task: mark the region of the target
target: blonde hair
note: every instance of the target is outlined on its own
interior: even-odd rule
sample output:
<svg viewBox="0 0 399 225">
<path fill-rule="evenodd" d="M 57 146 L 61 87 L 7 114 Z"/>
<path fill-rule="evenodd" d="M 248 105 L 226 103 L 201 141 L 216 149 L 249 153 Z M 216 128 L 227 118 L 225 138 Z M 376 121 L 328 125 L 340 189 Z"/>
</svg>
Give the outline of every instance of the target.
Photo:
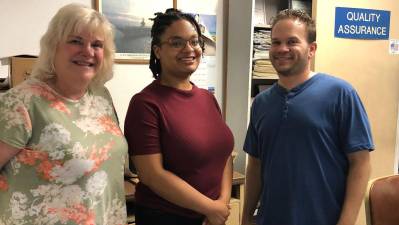
<svg viewBox="0 0 399 225">
<path fill-rule="evenodd" d="M 49 24 L 47 31 L 42 37 L 40 41 L 40 53 L 37 62 L 32 71 L 32 76 L 44 81 L 54 79 L 56 75 L 54 64 L 54 60 L 57 49 L 59 43 L 67 40 L 68 36 L 81 33 L 82 31 L 86 31 L 91 34 L 104 36 L 104 59 L 96 75 L 89 86 L 94 86 L 103 85 L 113 77 L 113 64 L 115 48 L 114 39 L 114 34 L 111 23 L 102 15 L 93 9 L 83 5 L 72 3 L 61 8 L 52 19 Z"/>
</svg>

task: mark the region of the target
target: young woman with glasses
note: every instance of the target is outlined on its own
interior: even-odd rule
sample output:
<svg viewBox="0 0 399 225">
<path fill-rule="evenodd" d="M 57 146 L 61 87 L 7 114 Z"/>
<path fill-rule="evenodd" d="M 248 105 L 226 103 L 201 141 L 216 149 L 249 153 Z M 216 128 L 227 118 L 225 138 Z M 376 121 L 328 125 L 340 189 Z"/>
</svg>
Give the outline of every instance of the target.
<svg viewBox="0 0 399 225">
<path fill-rule="evenodd" d="M 151 31 L 152 41 L 151 46 L 150 67 L 155 80 L 132 98 L 125 121 L 125 134 L 129 147 L 129 153 L 132 158 L 140 180 L 136 193 L 136 225 L 199 225 L 203 224 L 216 225 L 225 224 L 229 213 L 229 205 L 232 177 L 232 163 L 231 154 L 233 147 L 233 136 L 223 119 L 217 102 L 213 95 L 206 90 L 198 88 L 194 83 L 190 82 L 190 76 L 198 67 L 204 49 L 199 25 L 192 16 L 175 9 L 169 9 L 164 13 L 156 13 Z"/>
</svg>

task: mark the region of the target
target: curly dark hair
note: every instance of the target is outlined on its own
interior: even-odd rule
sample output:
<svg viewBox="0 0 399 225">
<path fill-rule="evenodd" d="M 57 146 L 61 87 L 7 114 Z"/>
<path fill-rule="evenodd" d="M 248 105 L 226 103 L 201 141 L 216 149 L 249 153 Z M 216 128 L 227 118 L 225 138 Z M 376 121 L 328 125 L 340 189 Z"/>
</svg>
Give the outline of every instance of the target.
<svg viewBox="0 0 399 225">
<path fill-rule="evenodd" d="M 308 43 L 312 43 L 316 41 L 316 27 L 315 22 L 305 11 L 296 9 L 287 9 L 280 11 L 272 20 L 272 30 L 273 32 L 273 28 L 276 24 L 278 22 L 281 20 L 287 19 L 291 19 L 298 20 L 306 24 L 307 38 Z"/>
<path fill-rule="evenodd" d="M 164 13 L 160 12 L 153 14 L 156 16 L 150 20 L 154 20 L 151 30 L 151 39 L 152 37 L 151 46 L 151 51 L 150 58 L 149 67 L 152 72 L 154 78 L 156 79 L 160 78 L 162 69 L 160 62 L 156 57 L 153 48 L 154 46 L 159 45 L 161 41 L 161 37 L 167 28 L 174 22 L 180 20 L 186 20 L 192 24 L 195 28 L 198 34 L 198 38 L 202 36 L 200 26 L 192 15 L 187 13 L 184 13 L 177 9 L 169 8 Z M 204 52 L 204 46 L 201 41 L 201 47 Z"/>
</svg>

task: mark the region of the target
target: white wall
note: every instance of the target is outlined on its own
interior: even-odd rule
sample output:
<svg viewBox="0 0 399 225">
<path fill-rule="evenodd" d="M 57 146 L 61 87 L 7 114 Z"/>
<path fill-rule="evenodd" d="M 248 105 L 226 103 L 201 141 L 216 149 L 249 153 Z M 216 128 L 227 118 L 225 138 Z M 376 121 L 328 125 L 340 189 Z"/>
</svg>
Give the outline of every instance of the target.
<svg viewBox="0 0 399 225">
<path fill-rule="evenodd" d="M 0 0 L 0 58 L 21 54 L 38 55 L 39 51 L 39 42 L 42 35 L 47 29 L 48 24 L 50 20 L 58 10 L 62 6 L 68 3 L 75 2 L 91 6 L 92 0 L 73 0 L 75 1 L 67 0 Z"/>
<path fill-rule="evenodd" d="M 140 91 L 153 80 L 151 72 L 147 65 L 124 65 L 118 64 L 114 66 L 114 75 L 113 79 L 109 81 L 106 85 L 110 91 L 113 99 L 116 110 L 118 115 L 120 126 L 123 131 L 124 121 L 125 117 L 131 97 L 136 93 Z"/>
<path fill-rule="evenodd" d="M 92 0 L 0 0 L 0 59 L 15 55 L 27 54 L 30 55 L 39 55 L 39 40 L 46 30 L 49 22 L 59 8 L 66 4 L 74 2 L 92 6 Z M 122 129 L 127 108 L 132 95 L 138 92 L 152 81 L 152 75 L 147 65 L 117 64 L 114 69 L 114 78 L 106 84 L 109 89 L 113 98 L 115 107 L 117 111 Z M 216 95 L 220 105 L 222 105 L 222 65 L 220 62 L 222 61 L 223 31 L 223 4 L 217 4 L 217 40 L 216 65 L 217 76 L 209 80 L 215 83 Z M 188 0 L 180 0 L 180 6 L 187 8 Z M 221 2 L 224 0 L 209 0 L 208 1 Z"/>
</svg>

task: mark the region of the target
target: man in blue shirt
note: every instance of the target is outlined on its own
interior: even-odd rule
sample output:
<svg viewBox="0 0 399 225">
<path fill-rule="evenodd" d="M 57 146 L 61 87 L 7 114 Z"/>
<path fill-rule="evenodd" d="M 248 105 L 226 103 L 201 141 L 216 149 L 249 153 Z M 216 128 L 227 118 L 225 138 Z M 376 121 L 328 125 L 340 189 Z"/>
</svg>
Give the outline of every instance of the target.
<svg viewBox="0 0 399 225">
<path fill-rule="evenodd" d="M 256 220 L 258 225 L 354 225 L 363 199 L 370 172 L 369 151 L 374 149 L 368 118 L 360 99 L 353 87 L 347 82 L 326 74 L 311 72 L 310 63 L 317 50 L 315 22 L 305 13 L 298 10 L 283 10 L 277 15 L 272 24 L 270 59 L 279 76 L 278 82 L 257 96 L 252 104 L 250 121 L 244 146 L 244 150 L 248 153 L 248 160 L 242 225 L 249 225 L 258 203 L 260 202 Z"/>
</svg>

